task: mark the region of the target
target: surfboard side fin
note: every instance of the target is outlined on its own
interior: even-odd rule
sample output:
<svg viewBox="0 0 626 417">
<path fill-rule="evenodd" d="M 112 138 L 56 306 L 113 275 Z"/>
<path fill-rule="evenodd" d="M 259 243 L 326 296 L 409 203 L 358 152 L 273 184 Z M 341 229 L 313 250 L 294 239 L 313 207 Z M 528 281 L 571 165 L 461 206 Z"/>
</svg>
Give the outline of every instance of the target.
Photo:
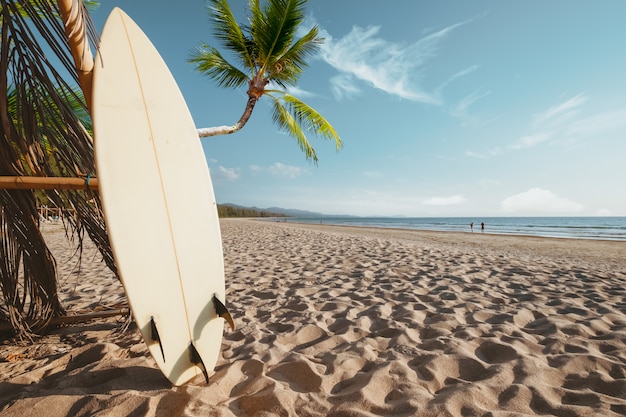
<svg viewBox="0 0 626 417">
<path fill-rule="evenodd" d="M 217 294 L 214 294 L 213 299 L 214 306 L 217 316 L 224 318 L 228 322 L 233 332 L 235 329 L 235 325 L 231 315 L 225 305 L 217 298 Z"/>
<path fill-rule="evenodd" d="M 154 320 L 154 319 L 153 315 L 150 320 L 151 336 L 151 340 L 157 342 L 158 342 L 162 355 L 164 363 L 165 362 L 165 358 L 163 346 L 158 332 L 156 324 Z"/>
<path fill-rule="evenodd" d="M 189 349 L 190 357 L 190 361 L 197 366 L 199 366 L 202 370 L 207 384 L 209 383 L 208 370 L 207 372 L 206 366 L 205 366 L 199 353 L 193 343 L 194 342 L 190 342 Z"/>
</svg>

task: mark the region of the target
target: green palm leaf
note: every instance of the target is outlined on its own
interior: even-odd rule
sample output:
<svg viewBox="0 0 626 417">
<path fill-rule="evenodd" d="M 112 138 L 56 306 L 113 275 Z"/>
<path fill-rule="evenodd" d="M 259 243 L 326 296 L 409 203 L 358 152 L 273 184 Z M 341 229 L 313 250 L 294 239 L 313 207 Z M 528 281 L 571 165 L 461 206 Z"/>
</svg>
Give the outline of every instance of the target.
<svg viewBox="0 0 626 417">
<path fill-rule="evenodd" d="M 311 131 L 315 134 L 327 140 L 330 140 L 335 142 L 336 149 L 338 150 L 343 146 L 342 141 L 333 127 L 323 116 L 314 109 L 299 99 L 289 94 L 284 94 L 282 99 L 290 110 L 291 114 L 293 114 L 299 125 L 305 130 Z"/>
<path fill-rule="evenodd" d="M 260 59 L 271 65 L 273 58 L 279 56 L 290 47 L 298 26 L 304 17 L 302 7 L 304 3 L 302 0 L 269 0 L 266 6 L 260 14 L 253 14 L 251 19 L 250 32 L 259 50 L 260 55 Z"/>
<path fill-rule="evenodd" d="M 295 86 L 304 69 L 307 65 L 307 61 L 315 55 L 319 51 L 319 46 L 323 43 L 323 39 L 318 37 L 318 27 L 313 27 L 307 34 L 298 40 L 276 61 L 275 66 L 282 69 L 273 75 L 273 81 L 282 86 Z"/>
<path fill-rule="evenodd" d="M 282 101 L 270 95 L 273 100 L 273 113 L 272 117 L 274 122 L 279 126 L 279 128 L 295 138 L 300 149 L 304 152 L 307 159 L 311 159 L 316 165 L 318 162 L 318 158 L 316 153 L 307 138 L 304 131 L 299 124 L 296 116 L 286 107 Z"/>
<path fill-rule="evenodd" d="M 236 88 L 244 86 L 249 80 L 247 75 L 224 59 L 220 53 L 214 48 L 208 45 L 204 44 L 196 49 L 189 61 L 196 65 L 196 70 L 208 76 L 217 82 L 220 87 L 229 88 Z"/>
<path fill-rule="evenodd" d="M 214 24 L 214 36 L 223 43 L 225 47 L 237 54 L 243 66 L 247 69 L 251 70 L 255 68 L 255 53 L 250 40 L 246 38 L 243 31 L 232 14 L 229 4 L 226 0 L 209 0 L 209 16 Z"/>
<path fill-rule="evenodd" d="M 327 140 L 334 141 L 337 150 L 341 149 L 343 145 L 339 136 L 331 124 L 319 113 L 314 109 L 299 99 L 281 91 L 269 90 L 265 92 L 273 101 L 273 121 L 283 130 L 295 138 L 299 146 L 305 153 L 306 159 L 312 159 L 314 163 L 318 163 L 317 155 L 307 138 L 306 133 L 310 132 Z"/>
</svg>

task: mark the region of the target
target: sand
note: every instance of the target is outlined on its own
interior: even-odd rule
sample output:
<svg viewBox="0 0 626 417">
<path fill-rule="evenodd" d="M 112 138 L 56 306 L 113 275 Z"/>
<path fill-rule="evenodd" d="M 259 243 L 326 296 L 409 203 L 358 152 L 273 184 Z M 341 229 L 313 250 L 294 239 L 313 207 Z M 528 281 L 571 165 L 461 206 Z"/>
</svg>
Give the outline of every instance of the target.
<svg viewBox="0 0 626 417">
<path fill-rule="evenodd" d="M 234 332 L 225 326 L 222 354 L 207 386 L 201 376 L 184 386 L 173 388 L 157 369 L 137 331 L 124 317 L 102 319 L 57 329 L 27 345 L 4 339 L 0 345 L 0 417 L 51 416 L 484 416 L 626 416 L 626 243 L 517 237 L 461 233 L 413 232 L 239 220 L 222 220 L 227 287 L 227 302 L 238 326 Z M 71 248 L 59 226 L 50 223 L 45 230 L 61 266 L 63 304 L 71 313 L 126 306 L 123 290 L 107 270 L 92 246 L 87 248 L 78 274 Z"/>
</svg>

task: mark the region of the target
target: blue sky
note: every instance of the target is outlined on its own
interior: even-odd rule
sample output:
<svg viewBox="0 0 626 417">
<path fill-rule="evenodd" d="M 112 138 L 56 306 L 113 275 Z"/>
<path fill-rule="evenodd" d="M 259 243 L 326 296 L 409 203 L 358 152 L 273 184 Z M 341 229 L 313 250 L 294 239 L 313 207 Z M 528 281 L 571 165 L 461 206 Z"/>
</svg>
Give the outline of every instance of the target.
<svg viewBox="0 0 626 417">
<path fill-rule="evenodd" d="M 295 94 L 322 113 L 337 130 L 345 145 L 338 153 L 332 143 L 311 136 L 320 160 L 318 167 L 307 161 L 293 139 L 280 132 L 271 120 L 269 103 L 261 99 L 245 129 L 232 135 L 201 139 L 212 177 L 217 202 L 249 206 L 294 208 L 325 213 L 371 216 L 539 216 L 626 215 L 626 24 L 626 2 L 619 0 L 596 2 L 574 0 L 528 1 L 436 1 L 396 0 L 383 3 L 366 0 L 310 0 L 307 9 L 307 25 L 317 24 L 327 41 L 302 77 Z M 191 50 L 203 42 L 220 47 L 212 37 L 204 0 L 184 0 L 171 7 L 172 2 L 139 0 L 104 0 L 92 16 L 99 31 L 112 7 L 119 6 L 137 22 L 159 50 L 179 84 L 198 128 L 236 123 L 242 113 L 247 99 L 245 90 L 223 90 L 186 63 Z M 234 12 L 244 16 L 248 1 L 230 0 Z"/>
</svg>

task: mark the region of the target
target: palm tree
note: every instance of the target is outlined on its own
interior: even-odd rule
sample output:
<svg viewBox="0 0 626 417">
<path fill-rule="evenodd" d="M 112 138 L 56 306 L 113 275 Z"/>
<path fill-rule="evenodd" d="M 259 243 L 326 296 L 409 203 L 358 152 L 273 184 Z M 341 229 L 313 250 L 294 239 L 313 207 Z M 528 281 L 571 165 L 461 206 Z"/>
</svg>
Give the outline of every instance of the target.
<svg viewBox="0 0 626 417">
<path fill-rule="evenodd" d="M 74 86 L 78 84 L 79 78 L 64 34 L 64 29 L 55 4 L 49 0 L 0 0 L 0 175 L 19 176 L 60 176 L 75 177 L 94 173 L 93 141 L 88 130 L 89 121 L 84 97 Z M 8 322 L 21 337 L 45 327 L 51 318 L 64 314 L 57 292 L 56 263 L 39 229 L 37 199 L 42 191 L 0 189 L 0 292 L 3 300 L 0 304 L 0 322 Z M 77 234 L 80 244 L 85 233 L 96 243 L 109 267 L 115 269 L 97 193 L 86 190 L 45 190 L 45 197 L 59 207 L 71 209 L 75 216 L 67 217 L 65 223 Z M 42 45 L 46 45 L 49 54 L 54 54 L 69 76 L 64 76 L 53 66 Z M 89 20 L 82 3 L 77 2 L 78 13 Z"/>
<path fill-rule="evenodd" d="M 215 80 L 220 87 L 237 88 L 247 85 L 248 100 L 242 116 L 235 125 L 198 129 L 199 137 L 233 133 L 241 129 L 249 119 L 258 100 L 265 95 L 273 101 L 273 121 L 283 130 L 295 138 L 308 159 L 318 162 L 317 154 L 305 135 L 309 131 L 326 139 L 334 141 L 337 149 L 341 148 L 342 142 L 332 125 L 314 109 L 287 92 L 288 88 L 296 85 L 308 58 L 312 57 L 324 40 L 318 36 L 318 27 L 313 27 L 302 38 L 296 39 L 296 32 L 303 20 L 306 0 L 269 0 L 262 9 L 260 0 L 249 0 L 250 14 L 248 25 L 241 28 L 234 17 L 227 0 L 208 0 L 210 18 L 214 22 L 213 31 L 215 37 L 237 56 L 239 67 L 227 61 L 216 48 L 204 43 L 193 51 L 189 61 L 194 64 L 197 70 Z"/>
</svg>

